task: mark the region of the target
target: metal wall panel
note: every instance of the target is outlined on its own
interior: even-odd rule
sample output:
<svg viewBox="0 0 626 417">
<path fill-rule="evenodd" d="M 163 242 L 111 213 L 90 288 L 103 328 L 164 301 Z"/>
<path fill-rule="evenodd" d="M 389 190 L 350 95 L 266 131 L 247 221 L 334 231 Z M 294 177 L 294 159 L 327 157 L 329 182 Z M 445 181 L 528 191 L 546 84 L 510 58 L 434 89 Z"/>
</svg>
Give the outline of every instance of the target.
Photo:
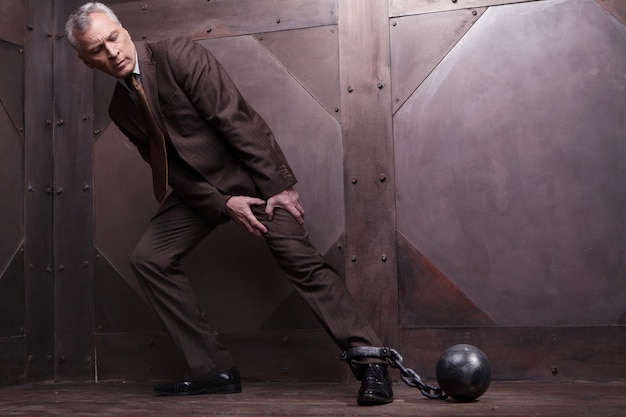
<svg viewBox="0 0 626 417">
<path fill-rule="evenodd" d="M 596 0 L 596 2 L 607 10 L 623 23 L 626 24 L 626 3 L 620 0 Z"/>
<path fill-rule="evenodd" d="M 54 327 L 55 321 L 53 269 L 52 199 L 54 171 L 52 128 L 54 118 L 53 103 L 53 6 L 52 2 L 30 1 L 25 2 L 25 15 L 30 26 L 25 35 L 25 66 L 24 70 L 25 88 L 25 174 L 26 190 L 24 215 L 26 235 L 25 251 L 26 275 L 25 342 L 27 362 L 26 377 L 30 379 L 49 379 L 54 377 Z"/>
<path fill-rule="evenodd" d="M 246 34 L 286 30 L 337 24 L 337 11 L 336 0 L 238 0 L 186 1 L 156 0 L 149 2 L 132 1 L 116 4 L 115 9 L 121 20 L 128 27 L 132 37 L 136 39 L 146 38 L 152 40 L 178 36 L 187 36 L 197 39 L 234 36 Z"/>
<path fill-rule="evenodd" d="M 2 224 L 2 236 L 0 240 L 0 278 L 3 271 L 12 259 L 24 236 L 23 211 L 24 185 L 24 170 L 23 137 L 24 127 L 23 123 L 24 105 L 24 65 L 23 48 L 0 40 L 0 61 L 4 63 L 0 69 L 0 79 L 12 81 L 3 83 L 0 87 L 0 129 L 3 133 L 0 142 L 0 179 L 5 197 L 0 208 L 0 224 Z"/>
<path fill-rule="evenodd" d="M 624 141 L 626 102 L 626 28 L 591 0 L 556 0 L 490 7 L 395 115 L 398 222 L 399 231 L 499 326 L 611 325 L 622 316 L 626 302 L 624 257 L 626 237 L 620 225 L 626 222 L 625 154 Z"/>
<path fill-rule="evenodd" d="M 76 57 L 76 53 L 63 36 L 55 36 L 54 55 L 54 94 L 55 98 L 54 149 L 54 171 L 53 214 L 54 248 L 55 343 L 56 379 L 93 379 L 95 366 L 94 326 L 93 209 L 92 151 L 93 145 L 93 89 L 92 72 Z M 77 6 L 84 4 L 82 0 L 55 2 L 54 15 L 55 34 L 63 34 L 66 18 Z"/>
<path fill-rule="evenodd" d="M 397 320 L 398 316 L 395 242 L 394 180 L 392 122 L 389 106 L 391 99 L 389 60 L 389 37 L 388 4 L 382 1 L 354 2 L 350 0 L 341 0 L 339 4 L 340 61 L 341 65 L 340 79 L 343 138 L 344 144 L 344 171 L 346 211 L 346 251 L 350 260 L 346 268 L 348 287 L 365 311 L 366 315 L 378 332 L 384 344 L 395 344 L 397 337 Z"/>
<path fill-rule="evenodd" d="M 495 327 L 475 327 L 469 326 L 460 328 L 439 328 L 403 329 L 401 333 L 405 364 L 418 371 L 426 382 L 435 382 L 435 364 L 444 349 L 458 343 L 467 343 L 480 347 L 488 357 L 492 367 L 494 380 L 527 380 L 556 382 L 573 381 L 614 380 L 623 380 L 626 373 L 626 363 L 623 359 L 623 348 L 626 343 L 626 333 L 623 326 L 601 326 Z"/>
<path fill-rule="evenodd" d="M 543 1 L 541 0 L 456 0 L 448 1 L 426 0 L 421 1 L 409 0 L 390 0 L 390 5 L 389 16 L 394 17 L 409 15 L 430 13 L 463 9 L 479 8 L 479 7 L 503 5 L 533 1 Z"/>
<path fill-rule="evenodd" d="M 4 40 L 13 44 L 23 46 L 24 44 L 24 28 L 25 2 L 10 0 L 0 0 L 0 39 Z"/>
<path fill-rule="evenodd" d="M 433 70 L 458 41 L 480 17 L 486 8 L 452 11 L 447 13 L 435 13 L 424 15 L 409 16 L 392 19 L 390 32 L 391 54 L 391 72 L 393 83 L 393 111 L 397 111 Z"/>
</svg>

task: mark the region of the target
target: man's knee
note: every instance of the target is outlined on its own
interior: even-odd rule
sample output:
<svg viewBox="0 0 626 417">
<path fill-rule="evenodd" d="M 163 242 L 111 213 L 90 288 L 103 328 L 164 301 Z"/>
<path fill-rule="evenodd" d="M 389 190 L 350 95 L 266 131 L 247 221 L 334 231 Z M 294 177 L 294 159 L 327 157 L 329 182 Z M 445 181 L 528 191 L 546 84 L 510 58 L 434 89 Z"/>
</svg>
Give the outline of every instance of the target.
<svg viewBox="0 0 626 417">
<path fill-rule="evenodd" d="M 159 262 L 159 257 L 155 255 L 155 251 L 144 248 L 140 245 L 135 248 L 130 257 L 129 262 L 131 268 L 137 275 L 142 276 L 148 271 L 161 270 L 167 267 Z"/>
</svg>

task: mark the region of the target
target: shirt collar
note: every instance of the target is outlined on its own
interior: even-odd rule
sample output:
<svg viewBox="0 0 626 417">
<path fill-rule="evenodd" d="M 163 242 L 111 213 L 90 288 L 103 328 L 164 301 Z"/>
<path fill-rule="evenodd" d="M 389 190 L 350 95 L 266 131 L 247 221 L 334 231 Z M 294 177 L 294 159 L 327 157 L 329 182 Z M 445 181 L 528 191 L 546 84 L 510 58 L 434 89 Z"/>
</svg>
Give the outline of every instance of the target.
<svg viewBox="0 0 626 417">
<path fill-rule="evenodd" d="M 132 74 L 135 74 L 140 75 L 140 71 L 139 67 L 138 56 L 137 51 L 135 51 L 135 65 Z M 118 78 L 118 82 L 127 89 L 127 90 L 132 92 L 126 83 L 124 78 Z"/>
</svg>

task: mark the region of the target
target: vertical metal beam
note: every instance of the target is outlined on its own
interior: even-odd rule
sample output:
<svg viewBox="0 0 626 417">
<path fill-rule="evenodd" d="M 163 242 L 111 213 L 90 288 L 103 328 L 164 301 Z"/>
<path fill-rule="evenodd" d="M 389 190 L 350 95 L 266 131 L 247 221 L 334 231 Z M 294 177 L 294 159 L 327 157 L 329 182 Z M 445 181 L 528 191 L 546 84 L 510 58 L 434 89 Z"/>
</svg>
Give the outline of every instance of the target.
<svg viewBox="0 0 626 417">
<path fill-rule="evenodd" d="M 389 17 L 388 0 L 373 0 L 363 1 L 339 0 L 339 28 L 341 107 L 344 147 L 346 212 L 347 276 L 347 285 L 386 344 L 396 344 L 398 321 L 394 177 L 390 74 Z"/>
<path fill-rule="evenodd" d="M 53 143 L 52 139 L 53 109 L 53 1 L 26 0 L 25 12 L 28 30 L 25 35 L 25 159 L 26 194 L 24 208 L 26 242 L 25 247 L 25 294 L 25 345 L 27 362 L 26 379 L 51 379 L 54 374 L 54 365 L 52 361 L 54 353 L 54 312 L 52 211 L 53 167 Z"/>
<path fill-rule="evenodd" d="M 75 52 L 64 37 L 64 27 L 67 16 L 85 1 L 81 0 L 56 0 L 54 4 L 55 27 L 54 46 L 54 92 L 55 100 L 54 149 L 55 182 L 53 196 L 54 200 L 53 209 L 55 296 L 55 347 L 56 379 L 88 379 L 94 377 L 95 360 L 94 290 L 93 211 L 92 176 L 94 118 L 93 75 L 76 56 Z"/>
</svg>

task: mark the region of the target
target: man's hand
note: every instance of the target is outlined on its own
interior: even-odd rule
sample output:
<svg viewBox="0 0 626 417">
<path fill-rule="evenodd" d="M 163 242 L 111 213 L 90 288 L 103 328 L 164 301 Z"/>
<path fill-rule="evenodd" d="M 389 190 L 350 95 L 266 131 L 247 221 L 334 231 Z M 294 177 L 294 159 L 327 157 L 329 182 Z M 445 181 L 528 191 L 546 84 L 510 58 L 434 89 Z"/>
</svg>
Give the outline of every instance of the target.
<svg viewBox="0 0 626 417">
<path fill-rule="evenodd" d="M 282 208 L 291 214 L 297 221 L 300 225 L 304 223 L 304 209 L 300 201 L 298 193 L 291 187 L 290 187 L 273 196 L 268 199 L 265 211 L 269 220 L 271 221 L 273 217 L 273 212 L 275 208 Z"/>
<path fill-rule="evenodd" d="M 242 196 L 233 196 L 227 201 L 225 210 L 227 215 L 237 223 L 244 227 L 246 230 L 254 235 L 264 239 L 268 229 L 255 217 L 251 209 L 251 206 L 264 205 L 265 201 L 261 199 L 257 198 Z"/>
</svg>

